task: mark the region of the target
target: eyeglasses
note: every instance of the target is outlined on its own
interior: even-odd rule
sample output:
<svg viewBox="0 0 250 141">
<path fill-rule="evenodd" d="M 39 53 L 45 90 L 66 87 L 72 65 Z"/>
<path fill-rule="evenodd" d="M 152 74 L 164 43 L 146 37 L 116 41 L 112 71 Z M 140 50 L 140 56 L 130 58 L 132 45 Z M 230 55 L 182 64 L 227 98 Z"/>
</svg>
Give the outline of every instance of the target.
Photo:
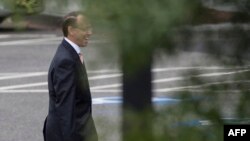
<svg viewBox="0 0 250 141">
<path fill-rule="evenodd" d="M 92 30 L 91 26 L 82 27 L 78 26 L 73 27 L 79 29 L 82 31 L 91 31 Z"/>
</svg>

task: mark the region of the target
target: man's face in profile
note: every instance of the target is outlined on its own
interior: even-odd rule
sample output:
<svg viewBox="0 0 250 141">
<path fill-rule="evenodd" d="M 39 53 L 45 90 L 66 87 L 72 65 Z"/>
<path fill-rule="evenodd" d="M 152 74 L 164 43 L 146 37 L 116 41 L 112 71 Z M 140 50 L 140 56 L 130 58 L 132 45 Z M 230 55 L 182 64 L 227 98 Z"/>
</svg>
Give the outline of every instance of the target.
<svg viewBox="0 0 250 141">
<path fill-rule="evenodd" d="M 75 32 L 74 36 L 76 44 L 80 47 L 84 47 L 87 46 L 89 39 L 90 35 L 92 35 L 92 32 L 90 24 L 87 20 L 83 15 L 78 15 L 77 18 L 77 25 L 78 26 L 74 27 Z"/>
</svg>

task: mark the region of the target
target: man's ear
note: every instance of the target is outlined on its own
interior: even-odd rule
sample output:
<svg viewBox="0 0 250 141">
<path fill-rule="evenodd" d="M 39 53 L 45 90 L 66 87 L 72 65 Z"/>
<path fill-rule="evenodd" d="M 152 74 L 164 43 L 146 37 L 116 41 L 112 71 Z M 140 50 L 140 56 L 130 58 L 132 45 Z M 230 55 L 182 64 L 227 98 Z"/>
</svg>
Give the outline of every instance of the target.
<svg viewBox="0 0 250 141">
<path fill-rule="evenodd" d="M 73 35 L 74 33 L 74 28 L 72 26 L 68 26 L 68 33 L 69 35 Z"/>
</svg>

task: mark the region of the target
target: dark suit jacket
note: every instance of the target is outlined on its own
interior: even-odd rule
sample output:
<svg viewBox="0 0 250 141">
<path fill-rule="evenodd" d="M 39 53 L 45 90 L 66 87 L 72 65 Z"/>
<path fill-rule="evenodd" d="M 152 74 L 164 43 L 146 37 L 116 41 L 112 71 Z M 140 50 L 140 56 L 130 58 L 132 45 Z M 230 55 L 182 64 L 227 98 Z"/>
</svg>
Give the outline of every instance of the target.
<svg viewBox="0 0 250 141">
<path fill-rule="evenodd" d="M 84 64 L 82 64 L 78 55 L 71 45 L 67 42 L 64 39 L 59 46 L 54 57 L 48 72 L 48 78 L 49 100 L 49 111 L 44 126 L 44 137 L 45 141 L 97 141 L 97 134 L 94 123 L 92 117 L 92 108 L 91 95 L 87 75 L 86 70 Z"/>
</svg>

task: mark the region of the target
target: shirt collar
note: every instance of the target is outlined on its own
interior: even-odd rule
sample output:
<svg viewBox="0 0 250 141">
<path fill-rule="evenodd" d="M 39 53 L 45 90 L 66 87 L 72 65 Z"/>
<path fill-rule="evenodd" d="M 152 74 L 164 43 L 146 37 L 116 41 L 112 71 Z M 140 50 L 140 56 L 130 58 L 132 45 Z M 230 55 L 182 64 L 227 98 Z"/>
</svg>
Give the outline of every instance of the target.
<svg viewBox="0 0 250 141">
<path fill-rule="evenodd" d="M 78 45 L 71 41 L 66 37 L 63 38 L 74 48 L 74 49 L 77 53 L 78 54 L 81 52 L 80 47 Z"/>
</svg>

